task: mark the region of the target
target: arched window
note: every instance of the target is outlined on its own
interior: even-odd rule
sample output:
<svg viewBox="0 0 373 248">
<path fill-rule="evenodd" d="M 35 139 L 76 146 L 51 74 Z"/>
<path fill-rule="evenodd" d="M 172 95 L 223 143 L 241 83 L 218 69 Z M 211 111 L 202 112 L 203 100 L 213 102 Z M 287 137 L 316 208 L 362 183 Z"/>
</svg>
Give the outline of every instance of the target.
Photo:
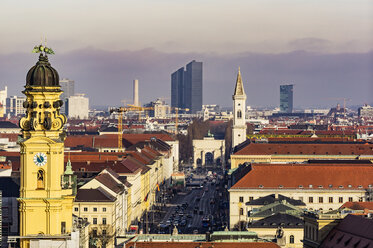
<svg viewBox="0 0 373 248">
<path fill-rule="evenodd" d="M 288 241 L 292 244 L 294 244 L 294 235 L 290 235 L 290 241 Z"/>
<path fill-rule="evenodd" d="M 39 171 L 38 169 L 37 176 L 37 188 L 40 189 L 44 189 L 45 187 L 45 175 L 44 171 L 40 169 Z"/>
<path fill-rule="evenodd" d="M 237 113 L 237 118 L 240 119 L 242 118 L 242 114 L 241 110 L 238 110 Z"/>
<path fill-rule="evenodd" d="M 244 214 L 243 209 L 244 208 L 240 208 L 239 213 L 241 215 L 243 215 Z"/>
</svg>

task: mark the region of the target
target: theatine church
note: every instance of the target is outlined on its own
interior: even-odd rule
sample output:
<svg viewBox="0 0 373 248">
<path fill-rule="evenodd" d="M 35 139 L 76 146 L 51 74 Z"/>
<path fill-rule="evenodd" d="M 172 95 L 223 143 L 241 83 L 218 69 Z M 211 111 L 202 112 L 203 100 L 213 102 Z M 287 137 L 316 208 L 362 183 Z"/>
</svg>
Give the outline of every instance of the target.
<svg viewBox="0 0 373 248">
<path fill-rule="evenodd" d="M 26 110 L 26 115 L 19 122 L 22 132 L 19 140 L 21 161 L 20 174 L 21 172 L 19 206 L 21 247 L 30 247 L 30 243 L 37 237 L 42 237 L 54 239 L 68 235 L 71 231 L 72 225 L 72 209 L 74 198 L 73 188 L 76 180 L 70 167 L 64 171 L 64 141 L 65 137 L 63 127 L 66 122 L 66 117 L 59 111 L 63 103 L 60 99 L 61 91 L 59 83 L 59 76 L 48 60 L 48 49 L 40 44 L 40 56 L 36 64 L 27 73 L 25 89 L 23 92 L 27 98 L 23 105 Z"/>
</svg>

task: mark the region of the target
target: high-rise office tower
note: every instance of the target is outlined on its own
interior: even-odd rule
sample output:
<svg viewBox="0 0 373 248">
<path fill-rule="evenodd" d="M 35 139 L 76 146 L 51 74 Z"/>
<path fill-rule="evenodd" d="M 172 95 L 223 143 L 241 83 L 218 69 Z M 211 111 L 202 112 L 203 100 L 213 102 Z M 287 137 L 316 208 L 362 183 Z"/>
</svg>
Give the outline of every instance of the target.
<svg viewBox="0 0 373 248">
<path fill-rule="evenodd" d="M 137 79 L 136 79 L 134 80 L 133 81 L 133 105 L 138 106 L 139 106 L 139 94 L 138 85 L 139 83 Z"/>
<path fill-rule="evenodd" d="M 292 113 L 293 111 L 293 85 L 291 84 L 289 85 L 280 85 L 280 112 L 285 113 Z"/>
<path fill-rule="evenodd" d="M 70 97 L 75 95 L 75 82 L 66 78 L 59 80 L 60 86 L 61 84 L 61 89 L 63 92 L 60 97 L 60 98 L 64 103 L 60 110 L 62 114 L 63 113 L 66 113 L 66 107 L 67 99 Z"/>
<path fill-rule="evenodd" d="M 186 65 L 186 71 L 183 67 L 171 74 L 171 106 L 180 108 L 185 109 L 189 109 L 190 113 L 194 114 L 198 111 L 202 111 L 202 95 L 203 91 L 202 82 L 203 82 L 202 75 L 202 62 L 197 62 L 194 60 Z"/>
<path fill-rule="evenodd" d="M 184 102 L 184 76 L 185 72 L 183 67 L 171 74 L 171 107 L 176 108 L 184 108 L 185 103 Z"/>
</svg>

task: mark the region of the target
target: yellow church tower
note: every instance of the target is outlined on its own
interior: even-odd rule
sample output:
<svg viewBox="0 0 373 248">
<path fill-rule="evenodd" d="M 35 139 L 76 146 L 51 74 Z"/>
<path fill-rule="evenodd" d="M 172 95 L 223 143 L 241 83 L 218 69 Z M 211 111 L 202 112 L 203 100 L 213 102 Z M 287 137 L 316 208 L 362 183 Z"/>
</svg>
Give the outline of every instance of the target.
<svg viewBox="0 0 373 248">
<path fill-rule="evenodd" d="M 23 92 L 27 98 L 23 105 L 26 110 L 26 115 L 20 121 L 22 133 L 19 143 L 21 160 L 20 173 L 20 196 L 19 200 L 20 224 L 20 236 L 25 237 L 21 241 L 21 247 L 29 247 L 30 240 L 36 236 L 42 236 L 55 237 L 70 233 L 72 226 L 72 209 L 74 197 L 73 192 L 73 180 L 72 173 L 64 173 L 64 142 L 65 136 L 63 128 L 67 118 L 59 112 L 63 102 L 59 98 L 62 92 L 59 83 L 59 76 L 57 72 L 51 65 L 48 60 L 47 54 L 54 53 L 51 49 L 41 45 L 33 49 L 40 54 L 38 62 L 27 73 L 25 90 Z"/>
</svg>

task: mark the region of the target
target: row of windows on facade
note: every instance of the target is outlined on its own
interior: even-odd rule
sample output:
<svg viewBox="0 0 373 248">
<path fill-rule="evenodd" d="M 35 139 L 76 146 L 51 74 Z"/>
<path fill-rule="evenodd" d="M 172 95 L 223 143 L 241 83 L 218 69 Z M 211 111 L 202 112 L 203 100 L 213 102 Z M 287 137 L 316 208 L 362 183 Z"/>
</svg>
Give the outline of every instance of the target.
<svg viewBox="0 0 373 248">
<path fill-rule="evenodd" d="M 324 203 L 324 197 L 318 197 L 318 203 Z M 338 197 L 338 203 L 344 203 L 344 197 Z M 314 197 L 308 197 L 308 202 L 310 203 L 314 203 Z M 328 197 L 328 202 L 330 203 L 334 203 L 334 197 Z M 239 197 L 239 202 L 243 203 L 244 201 L 244 197 L 242 196 Z M 348 197 L 348 201 L 351 202 L 353 201 L 353 197 Z M 359 202 L 361 202 L 363 201 L 363 197 L 359 197 Z M 254 197 L 249 197 L 249 201 L 255 200 L 254 199 Z M 305 199 L 303 197 L 299 197 L 299 200 L 302 201 Z"/>
<path fill-rule="evenodd" d="M 98 212 L 98 208 L 97 207 L 93 207 L 92 210 L 94 212 Z M 83 211 L 86 212 L 88 212 L 88 207 L 83 207 Z M 74 210 L 76 212 L 80 211 L 79 210 L 79 207 L 75 207 Z M 102 212 L 106 212 L 107 211 L 106 207 L 103 207 L 102 210 Z"/>
<path fill-rule="evenodd" d="M 92 235 L 93 237 L 97 237 L 98 236 L 98 232 L 97 229 L 92 229 Z M 101 231 L 101 235 L 105 236 L 107 233 L 108 232 L 104 229 L 102 230 Z"/>
<path fill-rule="evenodd" d="M 98 218 L 94 217 L 96 218 L 92 218 L 92 224 L 98 224 Z M 107 223 L 107 218 L 102 218 L 101 224 L 106 225 Z M 88 218 L 86 217 L 82 218 L 87 222 L 88 222 Z"/>
</svg>

